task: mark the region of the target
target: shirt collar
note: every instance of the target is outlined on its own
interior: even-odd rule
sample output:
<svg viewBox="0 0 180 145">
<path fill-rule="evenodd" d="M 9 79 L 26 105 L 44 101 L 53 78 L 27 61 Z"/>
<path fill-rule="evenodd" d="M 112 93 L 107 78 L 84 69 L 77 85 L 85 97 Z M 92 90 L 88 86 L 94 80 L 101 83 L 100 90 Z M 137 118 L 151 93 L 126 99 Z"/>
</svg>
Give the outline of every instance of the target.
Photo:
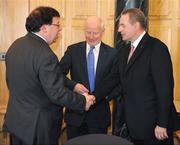
<svg viewBox="0 0 180 145">
<path fill-rule="evenodd" d="M 132 43 L 130 44 L 134 46 L 135 49 L 137 47 L 142 38 L 145 34 L 146 32 L 145 31 Z"/>
<path fill-rule="evenodd" d="M 94 48 L 95 46 L 94 51 L 99 51 L 99 50 L 101 43 L 100 41 L 99 43 L 94 46 Z M 86 44 L 87 51 L 88 53 L 90 49 L 90 45 L 87 43 Z"/>
<path fill-rule="evenodd" d="M 39 34 L 35 32 L 31 32 L 41 38 L 46 42 L 47 42 L 47 41 L 44 37 Z"/>
</svg>

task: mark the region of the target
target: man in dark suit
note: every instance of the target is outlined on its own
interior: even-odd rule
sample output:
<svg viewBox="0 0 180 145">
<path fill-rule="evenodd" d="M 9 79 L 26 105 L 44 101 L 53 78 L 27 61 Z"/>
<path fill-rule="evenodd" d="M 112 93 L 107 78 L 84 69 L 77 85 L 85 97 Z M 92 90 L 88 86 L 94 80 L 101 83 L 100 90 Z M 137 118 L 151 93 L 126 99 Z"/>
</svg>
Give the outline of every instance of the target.
<svg viewBox="0 0 180 145">
<path fill-rule="evenodd" d="M 68 108 L 73 109 L 81 113 L 86 109 L 87 111 L 94 102 L 95 98 L 86 94 L 84 96 L 76 94 L 64 87 L 64 77 L 60 69 L 58 59 L 49 46 L 51 44 L 58 38 L 58 34 L 61 30 L 59 12 L 50 7 L 38 7 L 30 13 L 26 20 L 26 28 L 29 33 L 27 35 L 16 40 L 10 47 L 6 56 L 6 72 L 7 84 L 9 89 L 10 95 L 7 110 L 5 117 L 4 128 L 11 134 L 11 145 L 57 145 L 61 129 L 60 126 L 62 115 L 61 105 Z"/>
<path fill-rule="evenodd" d="M 169 52 L 167 47 L 164 43 L 157 39 L 150 36 L 145 32 L 146 28 L 146 20 L 143 12 L 138 9 L 134 8 L 123 11 L 121 15 L 118 32 L 120 32 L 123 40 L 130 41 L 131 45 L 131 50 L 126 48 L 121 48 L 118 58 L 118 66 L 116 65 L 113 73 L 106 78 L 101 87 L 97 88 L 96 97 L 100 95 L 105 95 L 109 93 L 113 87 L 117 86 L 117 83 L 119 83 L 119 90 L 121 91 L 121 95 L 124 97 L 125 107 L 125 111 L 126 121 L 129 132 L 131 139 L 134 143 L 138 145 L 155 144 L 173 144 L 173 131 L 180 128 L 180 122 L 177 117 L 177 116 L 173 102 L 173 91 L 174 85 L 172 64 Z"/>
<path fill-rule="evenodd" d="M 112 67 L 114 58 L 115 58 L 116 50 L 107 45 L 101 41 L 103 35 L 104 29 L 104 25 L 99 17 L 93 16 L 87 19 L 85 23 L 85 35 L 86 41 L 80 42 L 69 46 L 66 51 L 60 62 L 60 65 L 62 69 L 64 74 L 67 75 L 70 71 L 71 80 L 67 79 L 66 84 L 68 87 L 76 92 L 81 94 L 85 92 L 91 93 L 98 85 L 103 78 L 110 73 L 111 67 Z M 82 135 L 86 134 L 99 133 L 107 133 L 107 128 L 110 123 L 110 112 L 109 103 L 105 96 L 101 96 L 98 98 L 96 98 L 96 103 L 91 107 L 89 111 L 82 114 L 80 114 L 70 109 L 66 109 L 65 116 L 65 121 L 67 125 L 67 135 L 68 139 Z M 94 65 L 95 82 L 94 83 L 95 87 L 92 91 L 91 85 L 91 81 L 88 76 L 89 73 L 88 68 L 88 54 L 92 45 L 94 47 L 93 51 L 95 60 Z"/>
</svg>

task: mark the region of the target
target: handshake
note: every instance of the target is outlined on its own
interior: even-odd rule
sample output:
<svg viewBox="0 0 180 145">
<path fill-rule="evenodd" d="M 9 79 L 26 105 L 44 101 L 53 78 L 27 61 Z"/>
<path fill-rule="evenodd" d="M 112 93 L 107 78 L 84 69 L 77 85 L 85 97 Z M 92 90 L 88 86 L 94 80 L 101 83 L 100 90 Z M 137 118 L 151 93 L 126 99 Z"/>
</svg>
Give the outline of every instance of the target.
<svg viewBox="0 0 180 145">
<path fill-rule="evenodd" d="M 95 96 L 91 95 L 88 94 L 89 91 L 83 84 L 77 83 L 74 88 L 74 92 L 76 92 L 84 96 L 85 96 L 86 100 L 86 105 L 85 110 L 88 111 L 91 106 L 95 103 Z"/>
<path fill-rule="evenodd" d="M 81 95 L 84 95 L 86 99 L 86 103 L 85 110 L 88 111 L 91 106 L 95 103 L 95 97 L 92 95 L 87 94 L 89 93 L 85 93 Z"/>
</svg>

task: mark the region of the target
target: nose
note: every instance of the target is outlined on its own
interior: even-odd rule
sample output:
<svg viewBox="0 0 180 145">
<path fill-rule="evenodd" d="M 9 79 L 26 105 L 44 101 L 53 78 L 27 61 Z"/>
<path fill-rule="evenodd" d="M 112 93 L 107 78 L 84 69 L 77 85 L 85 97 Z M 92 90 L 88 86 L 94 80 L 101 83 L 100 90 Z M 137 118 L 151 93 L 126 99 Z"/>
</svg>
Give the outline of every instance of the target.
<svg viewBox="0 0 180 145">
<path fill-rule="evenodd" d="M 122 30 L 121 26 L 118 27 L 118 32 L 121 32 Z"/>
<path fill-rule="evenodd" d="M 58 29 L 59 32 L 62 31 L 62 27 L 59 27 L 59 31 Z"/>
<path fill-rule="evenodd" d="M 90 38 L 92 39 L 94 35 L 92 31 L 90 34 Z"/>
</svg>

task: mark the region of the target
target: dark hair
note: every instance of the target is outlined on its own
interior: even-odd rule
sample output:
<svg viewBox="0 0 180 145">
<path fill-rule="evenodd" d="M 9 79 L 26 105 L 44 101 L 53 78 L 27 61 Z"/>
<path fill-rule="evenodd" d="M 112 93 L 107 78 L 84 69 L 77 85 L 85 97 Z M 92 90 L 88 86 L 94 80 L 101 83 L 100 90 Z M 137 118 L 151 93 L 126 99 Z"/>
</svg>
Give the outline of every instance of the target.
<svg viewBox="0 0 180 145">
<path fill-rule="evenodd" d="M 139 22 L 142 28 L 145 29 L 146 29 L 147 25 L 147 23 L 146 18 L 144 14 L 140 9 L 136 8 L 132 8 L 124 10 L 121 14 L 122 15 L 128 14 L 129 15 L 130 23 L 133 24 L 136 22 Z"/>
<path fill-rule="evenodd" d="M 28 32 L 38 32 L 40 31 L 40 27 L 44 24 L 52 24 L 52 21 L 53 17 L 60 17 L 60 15 L 58 11 L 51 7 L 46 7 L 40 6 L 42 7 L 38 7 L 32 11 L 26 19 L 26 23 L 25 25 Z"/>
</svg>

